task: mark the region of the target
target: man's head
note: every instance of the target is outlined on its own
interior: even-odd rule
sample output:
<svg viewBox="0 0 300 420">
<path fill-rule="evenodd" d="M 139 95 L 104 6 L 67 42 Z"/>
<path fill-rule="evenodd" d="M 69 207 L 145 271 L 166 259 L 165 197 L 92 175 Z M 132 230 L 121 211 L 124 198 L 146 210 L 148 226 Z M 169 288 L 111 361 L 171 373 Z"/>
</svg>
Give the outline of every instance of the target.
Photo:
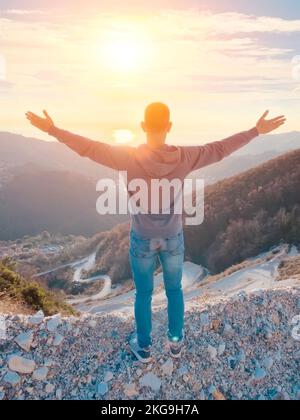
<svg viewBox="0 0 300 420">
<path fill-rule="evenodd" d="M 153 147 L 160 147 L 165 143 L 167 135 L 170 131 L 172 127 L 172 124 L 170 120 L 170 110 L 165 104 L 161 103 L 152 103 L 146 108 L 144 120 L 141 124 L 142 128 L 147 136 L 147 143 Z"/>
</svg>

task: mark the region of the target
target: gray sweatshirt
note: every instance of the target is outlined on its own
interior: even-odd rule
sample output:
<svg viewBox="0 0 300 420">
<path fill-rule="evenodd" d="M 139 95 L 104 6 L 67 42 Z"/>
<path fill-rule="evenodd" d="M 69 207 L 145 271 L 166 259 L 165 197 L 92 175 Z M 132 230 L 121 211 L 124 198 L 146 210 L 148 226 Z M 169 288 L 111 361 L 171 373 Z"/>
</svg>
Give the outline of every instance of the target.
<svg viewBox="0 0 300 420">
<path fill-rule="evenodd" d="M 185 146 L 179 147 L 166 145 L 156 150 L 145 144 L 138 147 L 122 146 L 112 146 L 108 144 L 88 139 L 53 126 L 48 133 L 72 149 L 81 156 L 87 157 L 100 164 L 118 171 L 126 171 L 128 182 L 137 179 L 145 180 L 150 190 L 152 179 L 166 179 L 170 181 L 177 179 L 183 182 L 186 177 L 192 172 L 221 160 L 243 147 L 259 135 L 256 128 L 232 136 L 223 140 L 200 146 Z M 132 215 L 132 229 L 143 238 L 147 239 L 158 238 L 168 238 L 177 234 L 182 230 L 183 224 L 182 214 L 174 214 L 174 201 L 171 205 L 170 214 L 140 214 Z"/>
</svg>

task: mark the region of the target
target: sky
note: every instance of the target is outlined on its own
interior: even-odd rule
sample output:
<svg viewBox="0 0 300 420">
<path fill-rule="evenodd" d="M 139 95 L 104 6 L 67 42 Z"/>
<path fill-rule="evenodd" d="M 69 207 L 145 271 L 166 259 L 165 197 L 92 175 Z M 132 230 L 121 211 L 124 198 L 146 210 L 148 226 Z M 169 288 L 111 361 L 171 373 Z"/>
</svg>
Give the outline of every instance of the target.
<svg viewBox="0 0 300 420">
<path fill-rule="evenodd" d="M 170 105 L 174 127 L 169 141 L 178 144 L 203 144 L 252 127 L 266 108 L 273 114 L 287 114 L 289 124 L 280 131 L 300 130 L 298 111 L 300 102 L 300 0 L 159 0 L 145 1 L 61 0 L 0 0 L 0 87 L 1 131 L 8 131 L 49 140 L 49 136 L 41 134 L 25 120 L 24 113 L 29 110 L 39 114 L 46 108 L 58 127 L 111 143 L 130 142 L 137 144 L 145 141 L 139 125 L 146 105 L 154 101 L 161 101 Z"/>
</svg>

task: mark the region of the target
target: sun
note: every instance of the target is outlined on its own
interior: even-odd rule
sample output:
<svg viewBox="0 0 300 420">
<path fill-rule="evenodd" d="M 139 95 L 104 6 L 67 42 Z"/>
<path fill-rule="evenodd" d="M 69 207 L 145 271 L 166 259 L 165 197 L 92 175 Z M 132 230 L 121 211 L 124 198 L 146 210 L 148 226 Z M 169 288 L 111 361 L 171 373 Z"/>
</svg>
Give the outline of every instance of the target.
<svg viewBox="0 0 300 420">
<path fill-rule="evenodd" d="M 130 143 L 134 140 L 135 136 L 133 132 L 131 130 L 125 129 L 119 129 L 114 131 L 113 136 L 115 140 L 116 143 L 121 144 L 125 144 Z"/>
<path fill-rule="evenodd" d="M 105 53 L 105 58 L 108 64 L 113 70 L 130 72 L 131 71 L 138 70 L 142 64 L 144 60 L 144 53 L 141 45 L 137 42 L 130 40 L 120 40 L 118 41 L 113 41 L 109 43 L 104 47 Z"/>
<path fill-rule="evenodd" d="M 153 51 L 151 40 L 149 38 L 140 28 L 131 27 L 129 28 L 121 28 L 118 30 L 113 31 L 106 34 L 102 37 L 100 45 L 101 49 L 101 61 L 104 66 L 115 72 L 126 73 L 141 71 L 151 62 L 151 58 Z"/>
</svg>

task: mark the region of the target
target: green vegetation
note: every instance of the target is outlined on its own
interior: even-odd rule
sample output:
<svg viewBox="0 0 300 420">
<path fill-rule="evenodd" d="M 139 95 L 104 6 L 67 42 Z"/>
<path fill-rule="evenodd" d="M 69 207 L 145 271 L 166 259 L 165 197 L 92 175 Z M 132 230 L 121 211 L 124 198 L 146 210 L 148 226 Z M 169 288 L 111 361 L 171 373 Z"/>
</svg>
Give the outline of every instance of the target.
<svg viewBox="0 0 300 420">
<path fill-rule="evenodd" d="M 38 282 L 28 281 L 15 272 L 15 266 L 13 262 L 8 259 L 0 260 L 0 293 L 2 296 L 11 298 L 20 303 L 23 303 L 34 310 L 43 310 L 46 316 L 50 316 L 59 312 L 66 315 L 74 315 L 75 313 L 71 307 L 64 303 L 62 298 L 44 289 Z"/>
</svg>

